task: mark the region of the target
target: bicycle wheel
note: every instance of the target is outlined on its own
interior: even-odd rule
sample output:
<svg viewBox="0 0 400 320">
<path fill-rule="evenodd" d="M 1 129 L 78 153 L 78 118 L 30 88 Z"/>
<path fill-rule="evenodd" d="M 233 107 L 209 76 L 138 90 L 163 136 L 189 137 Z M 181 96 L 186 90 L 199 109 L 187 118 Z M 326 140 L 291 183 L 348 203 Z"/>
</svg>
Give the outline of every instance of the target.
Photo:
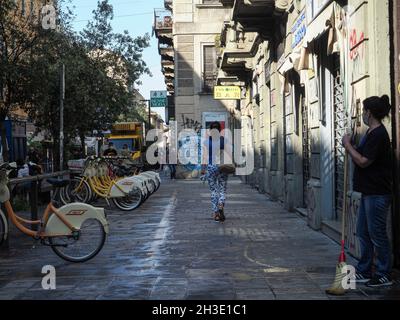
<svg viewBox="0 0 400 320">
<path fill-rule="evenodd" d="M 53 238 L 48 238 L 53 251 L 60 257 L 65 260 L 70 262 L 79 263 L 87 261 L 96 256 L 100 251 L 105 243 L 106 235 L 103 225 L 98 219 L 91 218 L 84 221 L 82 224 L 77 237 L 69 236 Z"/>
<path fill-rule="evenodd" d="M 157 186 L 154 180 L 152 178 L 149 183 L 150 183 L 151 187 L 151 191 L 152 190 L 150 194 L 151 195 L 156 192 L 157 188 Z"/>
<path fill-rule="evenodd" d="M 128 196 L 124 197 L 116 198 L 112 198 L 113 202 L 118 209 L 125 211 L 129 211 L 134 210 L 139 207 L 142 203 L 144 199 L 140 189 L 136 187 L 130 192 Z"/>
<path fill-rule="evenodd" d="M 159 180 L 157 179 L 155 179 L 156 183 L 156 187 L 155 191 L 157 191 L 160 187 L 161 184 Z"/>
<path fill-rule="evenodd" d="M 91 198 L 91 191 L 90 187 L 87 182 L 83 180 L 80 178 L 75 178 L 71 179 L 70 184 L 64 188 L 60 190 L 60 195 L 61 201 L 65 204 L 73 202 L 78 202 L 89 203 Z M 73 197 L 76 200 L 72 201 Z"/>
</svg>

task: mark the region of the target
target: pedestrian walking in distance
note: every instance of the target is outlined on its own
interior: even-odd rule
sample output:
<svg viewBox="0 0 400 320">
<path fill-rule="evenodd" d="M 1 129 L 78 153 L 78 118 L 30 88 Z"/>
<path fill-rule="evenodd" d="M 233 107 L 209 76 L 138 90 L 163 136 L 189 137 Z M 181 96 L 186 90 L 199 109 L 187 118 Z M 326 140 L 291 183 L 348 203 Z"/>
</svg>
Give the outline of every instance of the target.
<svg viewBox="0 0 400 320">
<path fill-rule="evenodd" d="M 356 268 L 356 282 L 363 283 L 371 287 L 377 287 L 388 286 L 392 284 L 391 273 L 392 266 L 390 245 L 387 233 L 387 218 L 392 200 L 392 177 L 391 144 L 388 132 L 382 123 L 383 119 L 389 115 L 391 108 L 389 97 L 385 95 L 381 97 L 371 97 L 363 101 L 363 121 L 369 128 L 366 134 L 361 140 L 358 146 L 353 147 L 350 135 L 343 136 L 343 144 L 355 164 L 354 177 L 353 176 L 354 190 L 362 194 L 357 223 L 357 236 L 360 242 L 361 258 Z M 374 256 L 376 256 L 376 269 L 373 274 Z"/>
<path fill-rule="evenodd" d="M 224 149 L 225 145 L 224 137 L 220 136 L 219 142 L 215 143 L 210 135 L 204 142 L 205 143 L 203 156 L 204 154 L 201 171 L 201 175 L 205 175 L 208 182 L 211 193 L 211 202 L 213 213 L 213 220 L 221 222 L 225 221 L 224 207 L 225 205 L 228 176 L 226 173 L 220 172 L 217 162 L 217 154 L 222 152 L 220 151 Z M 219 122 L 213 122 L 210 126 L 210 131 L 214 129 L 221 133 L 221 126 Z"/>
</svg>

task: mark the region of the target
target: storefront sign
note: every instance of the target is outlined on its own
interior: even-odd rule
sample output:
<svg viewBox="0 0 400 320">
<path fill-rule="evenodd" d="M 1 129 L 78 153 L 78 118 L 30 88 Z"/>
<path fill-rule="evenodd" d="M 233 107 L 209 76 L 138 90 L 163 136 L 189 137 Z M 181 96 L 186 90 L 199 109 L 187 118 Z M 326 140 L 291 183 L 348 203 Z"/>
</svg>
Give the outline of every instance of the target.
<svg viewBox="0 0 400 320">
<path fill-rule="evenodd" d="M 311 23 L 315 17 L 317 17 L 329 2 L 333 1 L 331 0 L 307 0 L 307 8 L 306 6 L 307 14 L 307 24 Z"/>
<path fill-rule="evenodd" d="M 240 100 L 241 98 L 241 91 L 239 86 L 215 86 L 214 89 L 214 99 L 219 100 Z"/>
<path fill-rule="evenodd" d="M 307 28 L 306 24 L 306 14 L 304 9 L 298 18 L 293 25 L 291 30 L 292 36 L 292 49 L 296 48 L 301 43 L 304 38 L 305 37 Z"/>
</svg>

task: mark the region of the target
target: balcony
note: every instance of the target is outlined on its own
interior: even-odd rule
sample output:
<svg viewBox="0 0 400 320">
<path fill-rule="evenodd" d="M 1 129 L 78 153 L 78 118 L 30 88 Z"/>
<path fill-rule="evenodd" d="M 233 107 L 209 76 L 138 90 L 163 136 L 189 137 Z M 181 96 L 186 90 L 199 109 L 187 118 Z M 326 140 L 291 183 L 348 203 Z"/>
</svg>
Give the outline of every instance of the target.
<svg viewBox="0 0 400 320">
<path fill-rule="evenodd" d="M 219 70 L 218 73 L 216 81 L 217 85 L 228 86 L 245 86 L 245 82 L 240 80 L 240 77 L 236 75 L 230 75 L 226 73 L 222 70 Z"/>
<path fill-rule="evenodd" d="M 219 42 L 221 55 L 218 59 L 218 67 L 228 75 L 233 75 L 245 73 L 253 69 L 252 61 L 252 57 L 254 57 L 262 40 L 257 32 L 246 32 L 240 23 L 231 21 L 224 23 Z"/>
<path fill-rule="evenodd" d="M 166 65 L 162 66 L 162 69 L 163 73 L 174 73 L 174 65 L 172 64 L 170 65 Z"/>
<path fill-rule="evenodd" d="M 275 11 L 275 0 L 235 0 L 234 3 L 231 16 L 233 21 L 238 22 L 242 25 L 245 30 L 249 32 L 259 32 L 263 39 L 268 39 L 272 37 L 275 23 L 274 13 Z"/>
<path fill-rule="evenodd" d="M 159 53 L 163 61 L 169 61 L 173 62 L 174 60 L 174 48 L 172 47 L 159 47 Z"/>
<path fill-rule="evenodd" d="M 172 40 L 172 35 L 173 21 L 171 12 L 165 9 L 154 9 L 154 22 L 153 29 L 155 34 L 157 38 L 163 37 L 166 38 L 171 38 Z"/>
</svg>

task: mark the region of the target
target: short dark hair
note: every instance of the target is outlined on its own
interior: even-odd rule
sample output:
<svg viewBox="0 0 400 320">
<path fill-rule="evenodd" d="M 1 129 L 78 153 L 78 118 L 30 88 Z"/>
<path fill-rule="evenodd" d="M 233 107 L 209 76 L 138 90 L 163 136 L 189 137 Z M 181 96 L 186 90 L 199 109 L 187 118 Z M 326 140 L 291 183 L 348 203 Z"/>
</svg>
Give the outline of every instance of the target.
<svg viewBox="0 0 400 320">
<path fill-rule="evenodd" d="M 383 97 L 373 96 L 368 98 L 363 101 L 363 103 L 365 110 L 369 110 L 373 116 L 377 119 L 381 121 L 382 120 L 390 114 L 391 106 L 389 96 L 385 95 L 381 96 Z"/>
<path fill-rule="evenodd" d="M 213 129 L 218 129 L 216 130 L 221 131 L 221 124 L 217 121 L 213 122 L 212 122 L 210 126 L 211 131 Z"/>
</svg>

